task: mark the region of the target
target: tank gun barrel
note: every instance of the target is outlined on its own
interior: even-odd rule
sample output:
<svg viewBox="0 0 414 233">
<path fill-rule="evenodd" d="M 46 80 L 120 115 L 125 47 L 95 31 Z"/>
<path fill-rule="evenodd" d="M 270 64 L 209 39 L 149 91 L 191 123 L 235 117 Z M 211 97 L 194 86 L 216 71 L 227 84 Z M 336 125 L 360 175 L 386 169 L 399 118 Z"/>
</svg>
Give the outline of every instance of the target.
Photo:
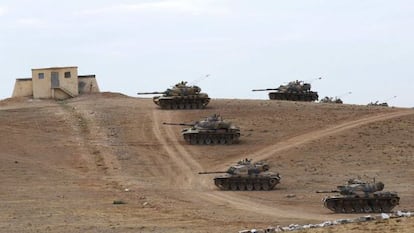
<svg viewBox="0 0 414 233">
<path fill-rule="evenodd" d="M 160 92 L 154 91 L 156 92 L 139 92 L 136 94 L 141 95 L 157 94 L 165 94 L 165 92 Z"/>
<path fill-rule="evenodd" d="M 340 193 L 340 191 L 338 190 L 320 190 L 316 191 L 316 193 Z"/>
<path fill-rule="evenodd" d="M 170 125 L 185 126 L 193 126 L 196 124 L 184 123 L 173 123 L 163 122 L 164 125 Z"/>
<path fill-rule="evenodd" d="M 279 88 L 269 88 L 265 89 L 254 89 L 251 91 L 268 91 L 279 90 Z"/>
<path fill-rule="evenodd" d="M 321 78 L 323 77 L 319 77 L 317 78 L 316 78 L 308 80 L 304 80 L 303 82 L 306 82 L 311 83 L 315 81 L 323 79 Z"/>
<path fill-rule="evenodd" d="M 195 85 L 202 81 L 210 76 L 210 74 L 206 74 L 206 75 L 199 78 L 191 82 L 191 85 Z"/>
<path fill-rule="evenodd" d="M 225 171 L 215 171 L 211 172 L 198 172 L 198 174 L 215 174 L 228 173 Z"/>
</svg>

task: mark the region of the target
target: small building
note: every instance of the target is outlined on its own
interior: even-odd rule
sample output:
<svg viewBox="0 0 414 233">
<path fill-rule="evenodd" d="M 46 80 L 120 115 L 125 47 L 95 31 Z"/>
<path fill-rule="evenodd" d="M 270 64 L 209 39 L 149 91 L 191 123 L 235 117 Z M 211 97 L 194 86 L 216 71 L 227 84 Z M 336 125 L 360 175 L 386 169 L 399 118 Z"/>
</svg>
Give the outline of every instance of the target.
<svg viewBox="0 0 414 233">
<path fill-rule="evenodd" d="M 78 75 L 78 67 L 74 66 L 68 67 L 60 67 L 40 68 L 32 69 L 32 78 L 18 78 L 16 81 L 12 97 L 25 97 L 42 98 L 65 99 L 75 97 L 81 94 L 100 92 L 95 75 Z"/>
</svg>

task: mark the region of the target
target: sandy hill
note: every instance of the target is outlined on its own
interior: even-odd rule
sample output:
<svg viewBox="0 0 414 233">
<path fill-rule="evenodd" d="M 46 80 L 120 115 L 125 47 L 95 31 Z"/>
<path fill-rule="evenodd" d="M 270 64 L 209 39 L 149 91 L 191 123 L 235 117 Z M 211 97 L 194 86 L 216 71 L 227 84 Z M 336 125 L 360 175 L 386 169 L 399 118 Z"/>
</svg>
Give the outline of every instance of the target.
<svg viewBox="0 0 414 233">
<path fill-rule="evenodd" d="M 375 178 L 384 182 L 386 190 L 399 192 L 401 200 L 398 210 L 414 210 L 414 110 L 408 109 L 261 100 L 245 100 L 213 99 L 206 110 L 167 111 L 158 109 L 150 99 L 132 98 L 112 93 L 102 93 L 59 102 L 45 100 L 11 99 L 0 102 L 0 232 L 235 232 L 239 230 L 297 223 L 314 223 L 346 217 L 359 216 L 333 214 L 321 205 L 322 194 L 316 194 L 314 190 L 331 189 L 350 178 L 359 176 L 363 179 Z M 272 171 L 279 172 L 283 178 L 275 191 L 263 192 L 232 192 L 218 191 L 212 183 L 213 175 L 197 175 L 198 171 L 221 170 L 243 158 L 269 161 Z M 190 122 L 215 113 L 219 114 L 241 127 L 241 143 L 233 145 L 200 146 L 186 144 L 180 134 L 181 126 L 163 126 L 161 122 Z M 387 231 L 413 232 L 414 220 L 406 219 L 398 223 L 364 224 L 341 227 L 335 230 L 344 232 Z M 125 205 L 114 205 L 113 200 L 123 200 Z"/>
</svg>

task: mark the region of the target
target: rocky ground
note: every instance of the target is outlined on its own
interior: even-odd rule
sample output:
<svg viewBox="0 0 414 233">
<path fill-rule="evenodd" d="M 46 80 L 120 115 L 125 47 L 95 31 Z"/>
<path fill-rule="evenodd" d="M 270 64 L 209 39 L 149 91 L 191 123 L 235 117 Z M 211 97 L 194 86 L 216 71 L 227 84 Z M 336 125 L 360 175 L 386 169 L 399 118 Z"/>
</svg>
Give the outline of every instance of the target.
<svg viewBox="0 0 414 233">
<path fill-rule="evenodd" d="M 133 98 L 114 93 L 101 93 L 58 102 L 48 100 L 10 99 L 0 101 L 0 232 L 236 232 L 240 230 L 280 225 L 318 223 L 328 220 L 361 216 L 357 214 L 346 215 L 334 214 L 324 208 L 321 201 L 324 194 L 316 194 L 315 190 L 332 189 L 354 176 L 369 180 L 373 178 L 385 182 L 385 190 L 398 192 L 402 200 L 396 210 L 414 210 L 414 110 L 410 109 L 260 100 L 213 99 L 206 110 L 167 111 L 157 108 L 150 99 Z M 221 170 L 243 158 L 269 161 L 272 171 L 281 173 L 281 183 L 272 191 L 241 192 L 219 191 L 212 183 L 213 175 L 198 175 L 198 171 Z M 242 132 L 240 144 L 199 146 L 186 144 L 180 134 L 181 126 L 164 126 L 161 122 L 190 122 L 215 113 L 239 126 Z M 328 232 L 413 232 L 414 219 L 407 218 L 401 220 L 381 221 L 332 227 Z M 113 201 L 121 201 L 126 204 L 115 205 Z M 308 232 L 323 232 L 320 228 Z"/>
</svg>

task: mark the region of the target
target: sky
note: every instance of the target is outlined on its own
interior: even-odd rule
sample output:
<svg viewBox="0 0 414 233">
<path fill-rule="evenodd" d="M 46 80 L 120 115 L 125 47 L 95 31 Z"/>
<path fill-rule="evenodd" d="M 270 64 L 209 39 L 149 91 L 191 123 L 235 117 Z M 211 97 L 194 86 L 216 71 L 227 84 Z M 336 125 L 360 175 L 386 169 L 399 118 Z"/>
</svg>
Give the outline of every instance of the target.
<svg viewBox="0 0 414 233">
<path fill-rule="evenodd" d="M 346 103 L 364 105 L 372 101 L 386 101 L 393 106 L 414 108 L 414 2 L 410 0 L 349 0 L 343 1 L 321 0 L 111 0 L 66 1 L 46 0 L 1 0 L 0 5 L 0 99 L 11 97 L 16 78 L 30 77 L 32 68 L 63 66 L 78 66 L 79 74 L 96 74 L 101 91 L 119 92 L 134 97 L 137 92 L 152 91 L 162 91 L 183 80 L 199 86 L 212 98 L 267 99 L 267 93 L 250 91 L 259 88 L 274 88 L 293 80 L 302 80 L 310 82 L 321 98 L 325 96 L 339 97 Z"/>
</svg>

